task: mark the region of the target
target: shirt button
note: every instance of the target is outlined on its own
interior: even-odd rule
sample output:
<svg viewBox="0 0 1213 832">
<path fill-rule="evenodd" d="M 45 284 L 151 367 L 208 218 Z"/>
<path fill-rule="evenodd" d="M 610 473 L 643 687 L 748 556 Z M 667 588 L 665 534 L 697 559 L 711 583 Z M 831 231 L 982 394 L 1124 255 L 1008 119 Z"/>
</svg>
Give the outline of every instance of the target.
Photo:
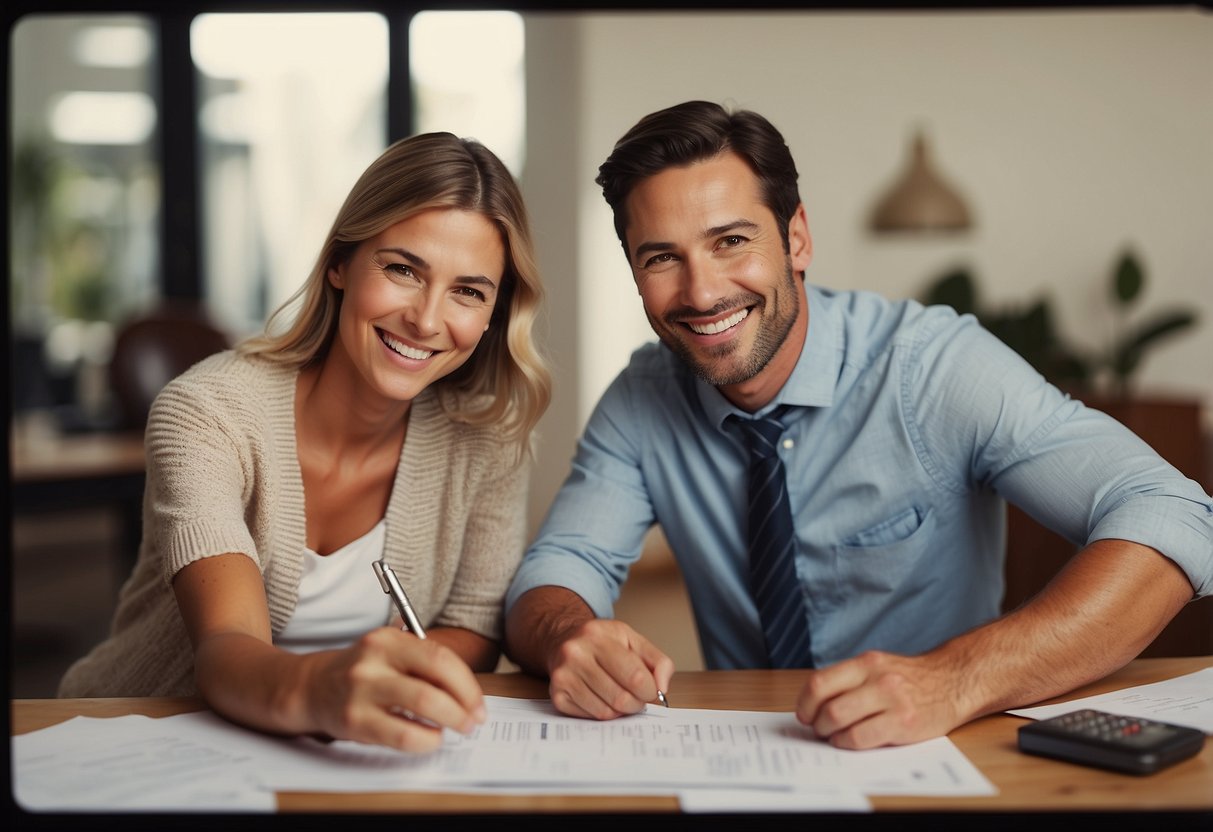
<svg viewBox="0 0 1213 832">
<path fill-rule="evenodd" d="M 794 440 L 790 438 L 786 438 L 782 440 L 782 447 L 787 450 L 793 449 L 794 445 Z"/>
</svg>

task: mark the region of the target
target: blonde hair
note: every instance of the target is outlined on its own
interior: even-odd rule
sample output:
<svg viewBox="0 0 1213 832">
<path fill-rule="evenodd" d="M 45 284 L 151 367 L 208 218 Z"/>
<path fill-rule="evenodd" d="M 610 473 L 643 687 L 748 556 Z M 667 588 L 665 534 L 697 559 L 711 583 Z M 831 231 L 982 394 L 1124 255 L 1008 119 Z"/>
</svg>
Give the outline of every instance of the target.
<svg viewBox="0 0 1213 832">
<path fill-rule="evenodd" d="M 237 345 L 239 352 L 302 368 L 323 360 L 336 333 L 343 294 L 326 279 L 330 269 L 343 263 L 363 241 L 416 214 L 436 207 L 474 211 L 484 216 L 500 230 L 506 254 L 503 280 L 489 326 L 467 363 L 434 383 L 444 410 L 452 420 L 471 425 L 501 424 L 503 436 L 528 452 L 530 434 L 549 404 L 551 392 L 550 372 L 535 343 L 533 331 L 543 297 L 526 210 L 516 182 L 500 160 L 479 142 L 445 133 L 427 133 L 393 142 L 361 175 L 338 212 L 314 266 L 305 283 L 268 319 L 264 332 Z M 289 320 L 281 333 L 274 330 Z"/>
</svg>

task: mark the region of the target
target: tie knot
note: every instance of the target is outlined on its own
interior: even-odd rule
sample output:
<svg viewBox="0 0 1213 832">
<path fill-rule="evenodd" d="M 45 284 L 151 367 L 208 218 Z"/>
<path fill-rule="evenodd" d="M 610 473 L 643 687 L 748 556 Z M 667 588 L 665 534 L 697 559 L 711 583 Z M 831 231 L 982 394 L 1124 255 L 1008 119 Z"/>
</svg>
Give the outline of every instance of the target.
<svg viewBox="0 0 1213 832">
<path fill-rule="evenodd" d="M 755 418 L 743 418 L 736 416 L 729 417 L 738 424 L 748 443 L 751 453 L 765 457 L 776 453 L 776 446 L 784 430 L 784 424 L 778 419 L 782 414 L 782 409 L 778 409 L 767 416 Z"/>
</svg>

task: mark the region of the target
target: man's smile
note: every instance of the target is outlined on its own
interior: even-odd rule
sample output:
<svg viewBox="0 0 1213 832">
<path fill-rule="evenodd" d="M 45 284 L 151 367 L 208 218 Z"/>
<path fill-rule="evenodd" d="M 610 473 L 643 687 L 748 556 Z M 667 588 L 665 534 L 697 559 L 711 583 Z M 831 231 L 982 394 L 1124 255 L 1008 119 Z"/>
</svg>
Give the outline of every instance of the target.
<svg viewBox="0 0 1213 832">
<path fill-rule="evenodd" d="M 739 310 L 719 320 L 704 324 L 687 321 L 683 324 L 693 332 L 700 335 L 714 335 L 732 328 L 748 317 L 750 309 L 748 307 Z"/>
</svg>

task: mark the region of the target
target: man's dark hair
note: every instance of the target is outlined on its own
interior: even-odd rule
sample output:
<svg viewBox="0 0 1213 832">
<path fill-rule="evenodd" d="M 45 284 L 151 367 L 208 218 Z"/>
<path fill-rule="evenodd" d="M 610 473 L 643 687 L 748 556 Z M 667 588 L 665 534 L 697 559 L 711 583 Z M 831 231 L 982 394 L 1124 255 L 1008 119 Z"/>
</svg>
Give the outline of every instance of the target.
<svg viewBox="0 0 1213 832">
<path fill-rule="evenodd" d="M 625 235 L 628 219 L 625 206 L 627 197 L 639 182 L 668 168 L 687 165 L 714 157 L 725 151 L 736 153 L 747 163 L 759 180 L 763 201 L 775 216 L 785 250 L 788 251 L 788 224 L 800 201 L 797 184 L 798 174 L 790 152 L 782 136 L 767 119 L 752 111 L 742 110 L 731 113 L 719 105 L 704 101 L 690 101 L 646 115 L 617 142 L 610 156 L 600 167 L 596 180 L 613 212 L 616 233 L 629 257 Z"/>
</svg>

